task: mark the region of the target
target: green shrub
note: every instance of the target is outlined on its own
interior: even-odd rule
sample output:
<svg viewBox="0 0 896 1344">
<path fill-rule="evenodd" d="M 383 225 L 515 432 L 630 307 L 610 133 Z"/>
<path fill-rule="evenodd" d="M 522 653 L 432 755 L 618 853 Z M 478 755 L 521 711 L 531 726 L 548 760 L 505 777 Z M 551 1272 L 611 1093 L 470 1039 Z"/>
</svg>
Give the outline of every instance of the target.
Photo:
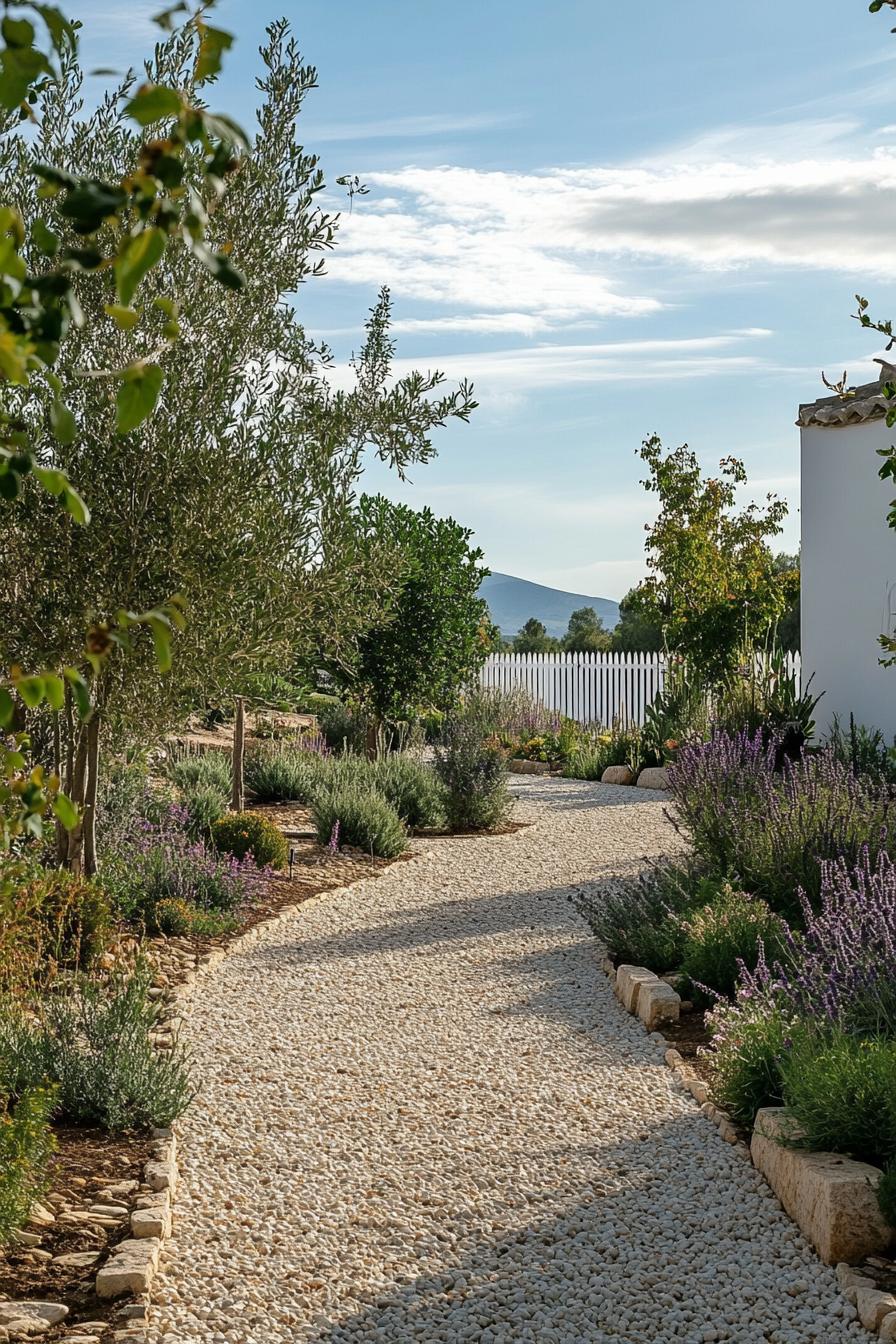
<svg viewBox="0 0 896 1344">
<path fill-rule="evenodd" d="M 47 1166 L 55 1145 L 47 1122 L 56 1102 L 53 1090 L 41 1087 L 26 1091 L 15 1106 L 0 1106 L 0 1248 L 7 1244 L 13 1235 L 26 1221 L 33 1204 L 48 1188 Z"/>
<path fill-rule="evenodd" d="M 76 969 L 89 968 L 107 947 L 113 924 L 110 899 L 98 881 L 85 879 L 63 870 L 43 869 L 35 863 L 12 860 L 2 866 L 9 885 L 7 895 L 0 902 L 0 991 L 24 986 L 26 982 L 40 982 L 55 965 Z"/>
<path fill-rule="evenodd" d="M 268 818 L 254 812 L 230 813 L 212 826 L 212 841 L 219 852 L 229 853 L 239 859 L 251 857 L 257 866 L 281 869 L 286 865 L 288 857 L 288 845 L 280 829 Z"/>
<path fill-rule="evenodd" d="M 482 740 L 476 717 L 455 719 L 448 722 L 440 744 L 435 749 L 435 769 L 444 789 L 446 822 L 451 831 L 489 831 L 498 829 L 508 820 L 512 805 L 507 785 L 507 767 L 505 754 L 497 744 Z"/>
<path fill-rule="evenodd" d="M 382 794 L 353 786 L 326 789 L 316 796 L 311 806 L 312 817 L 320 844 L 336 843 L 354 847 L 376 856 L 388 859 L 397 857 L 407 849 L 407 832 L 398 813 Z"/>
<path fill-rule="evenodd" d="M 364 715 L 349 708 L 336 698 L 315 697 L 313 709 L 317 719 L 319 728 L 329 749 L 334 752 L 363 753 L 366 747 L 367 729 L 367 721 Z"/>
<path fill-rule="evenodd" d="M 194 790 L 198 787 L 215 789 L 223 798 L 228 798 L 232 789 L 232 763 L 229 753 L 217 749 L 201 752 L 175 752 L 167 764 L 166 773 L 173 783 L 185 793 Z"/>
<path fill-rule="evenodd" d="M 856 723 L 854 715 L 850 714 L 848 731 L 844 729 L 837 714 L 833 716 L 827 740 L 837 759 L 851 769 L 855 774 L 883 782 L 891 787 L 896 786 L 896 738 L 893 745 L 888 744 L 882 732 Z"/>
<path fill-rule="evenodd" d="M 0 1090 L 19 1098 L 47 1082 L 56 1087 L 54 1110 L 61 1120 L 78 1125 L 97 1125 L 114 1132 L 170 1125 L 189 1104 L 192 1094 L 185 1056 L 180 1046 L 164 1054 L 154 1048 L 149 1034 L 158 1026 L 162 1008 L 148 996 L 152 977 L 144 965 L 132 972 L 118 974 L 105 983 L 84 982 L 40 999 L 34 1016 L 9 1005 L 0 1014 Z"/>
<path fill-rule="evenodd" d="M 443 788 L 432 767 L 415 757 L 407 755 L 386 756 L 374 764 L 371 774 L 373 784 L 394 808 L 407 827 L 412 830 L 437 829 L 444 825 L 445 817 Z"/>
<path fill-rule="evenodd" d="M 328 760 L 317 753 L 294 749 L 255 751 L 247 757 L 244 769 L 244 782 L 259 801 L 291 801 L 308 802 L 316 788 L 320 787 L 328 765 Z"/>
<path fill-rule="evenodd" d="M 781 1012 L 766 1000 L 742 1000 L 736 1005 L 720 1004 L 706 1019 L 711 1036 L 711 1056 L 713 1067 L 712 1098 L 744 1128 L 751 1128 L 758 1110 L 768 1106 L 780 1106 L 783 1099 L 781 1061 L 790 1029 Z"/>
<path fill-rule="evenodd" d="M 227 798 L 214 786 L 198 784 L 182 790 L 184 806 L 187 812 L 186 828 L 189 835 L 196 838 L 206 839 L 210 838 L 212 826 L 227 812 Z"/>
<path fill-rule="evenodd" d="M 822 1033 L 805 1028 L 793 1032 L 790 1047 L 783 1052 L 781 1064 L 784 1103 L 790 1110 L 800 1133 L 798 1144 L 811 1149 L 843 1153 L 878 1166 L 887 1166 L 896 1156 L 896 1040 L 862 1037 L 838 1028 Z"/>
<path fill-rule="evenodd" d="M 641 731 L 638 727 L 616 724 L 610 731 L 598 733 L 591 732 L 580 737 L 569 754 L 563 773 L 565 777 L 588 780 L 600 780 L 607 767 L 627 765 L 637 774 L 640 768 L 643 754 Z"/>
<path fill-rule="evenodd" d="M 169 898 L 159 902 L 154 908 L 154 928 L 167 937 L 181 937 L 191 934 L 205 936 L 215 936 L 234 930 L 238 925 L 238 921 L 223 911 L 201 909 L 184 900 L 176 898 Z"/>
<path fill-rule="evenodd" d="M 755 970 L 762 947 L 770 958 L 778 957 L 782 949 L 785 926 L 764 901 L 735 890 L 727 883 L 710 903 L 692 911 L 684 920 L 685 941 L 682 950 L 681 969 L 691 986 L 696 1002 L 706 1002 L 709 997 L 704 988 L 728 998 L 733 997 L 738 981 L 740 961 L 751 971 Z"/>
<path fill-rule="evenodd" d="M 154 909 L 154 923 L 157 930 L 168 937 L 184 936 L 192 931 L 195 908 L 185 901 L 177 898 L 165 898 L 157 903 Z"/>
<path fill-rule="evenodd" d="M 692 864 L 675 864 L 666 862 L 634 878 L 619 879 L 612 885 L 601 885 L 591 892 L 580 891 L 576 904 L 613 961 L 646 966 L 660 973 L 679 968 L 685 942 L 684 916 L 697 906 L 705 903 L 717 893 L 719 887 Z"/>
<path fill-rule="evenodd" d="M 878 1202 L 881 1212 L 888 1223 L 896 1229 L 896 1159 L 891 1159 L 884 1171 L 879 1183 L 877 1192 Z"/>
</svg>

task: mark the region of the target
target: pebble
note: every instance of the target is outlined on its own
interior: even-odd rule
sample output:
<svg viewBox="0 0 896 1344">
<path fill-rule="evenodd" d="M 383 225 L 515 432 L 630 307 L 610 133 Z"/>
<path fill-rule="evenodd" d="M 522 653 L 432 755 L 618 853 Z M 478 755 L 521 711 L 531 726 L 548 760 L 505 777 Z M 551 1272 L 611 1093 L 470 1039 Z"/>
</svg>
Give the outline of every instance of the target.
<svg viewBox="0 0 896 1344">
<path fill-rule="evenodd" d="M 754 1170 L 720 1136 L 663 1062 L 662 1049 L 620 1008 L 600 967 L 603 955 L 569 898 L 680 845 L 660 797 L 634 788 L 514 776 L 519 820 L 533 823 L 510 835 L 415 842 L 414 857 L 345 890 L 329 893 L 235 952 L 204 978 L 191 998 L 183 1035 L 193 1050 L 200 1093 L 178 1127 L 181 1179 L 175 1203 L 175 1238 L 164 1247 L 149 1323 L 150 1344 L 436 1344 L 463 1341 L 613 1344 L 868 1344 L 836 1285 Z"/>
</svg>

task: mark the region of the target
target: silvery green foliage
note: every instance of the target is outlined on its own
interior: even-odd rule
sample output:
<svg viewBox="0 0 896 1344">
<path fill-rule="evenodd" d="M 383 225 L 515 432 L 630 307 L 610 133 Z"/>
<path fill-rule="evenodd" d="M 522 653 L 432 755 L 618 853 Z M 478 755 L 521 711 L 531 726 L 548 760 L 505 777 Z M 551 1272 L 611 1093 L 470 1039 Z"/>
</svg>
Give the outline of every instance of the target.
<svg viewBox="0 0 896 1344">
<path fill-rule="evenodd" d="M 219 201 L 209 201 L 209 246 L 228 250 L 247 283 L 237 294 L 197 270 L 186 248 L 171 247 L 143 283 L 141 325 L 125 334 L 103 311 L 115 297 L 112 279 L 83 291 L 87 323 L 66 342 L 57 370 L 78 428 L 71 444 L 60 444 L 41 420 L 31 426 L 41 459 L 66 470 L 90 503 L 93 523 L 77 530 L 41 492 L 27 488 L 0 542 L 0 570 L 21 573 L 26 556 L 32 581 L 0 593 L 0 659 L 32 666 L 81 654 L 85 623 L 121 607 L 138 611 L 172 592 L 184 595 L 188 624 L 176 642 L 173 670 L 161 677 L 147 640 L 138 639 L 134 656 L 105 669 L 96 693 L 104 721 L 126 738 L 148 737 L 175 722 L 189 706 L 240 687 L 250 672 L 321 655 L 336 661 L 346 655 L 389 589 L 384 555 L 357 552 L 351 527 L 357 479 L 368 450 L 400 471 L 433 455 L 432 431 L 451 417 L 466 418 L 474 406 L 468 386 L 444 393 L 439 373 L 412 374 L 392 382 L 388 293 L 378 295 L 349 388 L 329 385 L 330 355 L 306 334 L 299 317 L 301 285 L 317 276 L 336 239 L 337 216 L 318 203 L 325 184 L 318 160 L 301 145 L 300 112 L 316 78 L 281 21 L 269 28 L 255 141 Z M 46 96 L 39 127 L 30 139 L 12 130 L 0 144 L 0 197 L 14 199 L 26 214 L 34 202 L 26 167 L 33 158 L 101 177 L 120 176 L 134 161 L 141 141 L 122 114 L 122 94 L 131 94 L 133 75 L 86 117 L 81 104 L 81 72 L 70 59 Z M 114 390 L 107 379 L 79 375 L 120 365 L 136 355 L 159 359 L 166 375 L 157 411 L 132 434 L 116 434 Z M 193 61 L 190 36 L 177 32 L 157 46 L 146 72 L 151 82 L 189 86 Z M 182 335 L 175 344 L 162 343 L 154 297 L 174 296 Z M 29 538 L 42 538 L 41 555 L 31 553 Z"/>
</svg>

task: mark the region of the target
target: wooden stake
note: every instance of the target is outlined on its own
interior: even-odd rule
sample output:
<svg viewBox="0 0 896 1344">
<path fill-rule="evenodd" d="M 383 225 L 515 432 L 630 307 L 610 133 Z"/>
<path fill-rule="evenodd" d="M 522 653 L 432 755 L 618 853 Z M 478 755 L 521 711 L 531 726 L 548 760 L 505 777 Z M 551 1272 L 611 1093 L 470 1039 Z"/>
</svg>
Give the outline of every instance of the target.
<svg viewBox="0 0 896 1344">
<path fill-rule="evenodd" d="M 232 764 L 233 780 L 231 802 L 231 811 L 242 812 L 244 808 L 244 785 L 243 778 L 245 735 L 245 711 L 243 697 L 236 697 L 236 712 L 233 741 Z"/>
</svg>

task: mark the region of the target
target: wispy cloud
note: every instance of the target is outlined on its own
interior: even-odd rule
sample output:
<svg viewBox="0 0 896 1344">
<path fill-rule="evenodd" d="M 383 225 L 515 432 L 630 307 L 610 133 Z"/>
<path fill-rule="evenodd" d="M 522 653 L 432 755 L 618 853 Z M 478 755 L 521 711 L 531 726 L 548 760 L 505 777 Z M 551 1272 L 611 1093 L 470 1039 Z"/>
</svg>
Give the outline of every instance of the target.
<svg viewBox="0 0 896 1344">
<path fill-rule="evenodd" d="M 462 133 L 471 133 L 519 124 L 523 117 L 519 113 L 473 114 L 434 113 L 377 120 L 363 120 L 335 123 L 315 123 L 310 119 L 303 127 L 303 135 L 311 145 L 317 142 L 343 142 L 367 140 L 425 138 Z"/>
<path fill-rule="evenodd" d="M 365 173 L 374 190 L 346 220 L 331 274 L 338 281 L 372 285 L 386 279 L 398 295 L 427 303 L 434 311 L 410 320 L 430 323 L 409 330 L 437 330 L 447 308 L 454 330 L 533 333 L 609 317 L 650 315 L 668 304 L 673 290 L 712 271 L 745 268 L 829 269 L 877 279 L 888 276 L 896 199 L 896 157 L 890 127 L 880 128 L 875 143 L 856 149 L 858 121 L 845 115 L 757 127 L 726 127 L 638 162 L 516 173 L 447 166 Z M 379 208 L 377 192 L 387 196 L 389 207 Z"/>
<path fill-rule="evenodd" d="M 647 375 L 654 382 L 745 375 L 768 366 L 762 356 L 751 352 L 751 346 L 771 332 L 760 328 L 701 337 L 653 339 L 583 344 L 542 344 L 492 351 L 468 351 L 422 357 L 412 356 L 396 360 L 392 371 L 397 378 L 419 368 L 437 368 L 450 379 L 472 378 L 476 385 L 477 395 L 487 407 L 491 396 L 508 392 L 526 393 L 539 389 L 603 383 L 642 382 Z M 336 366 L 326 377 L 335 386 L 350 386 L 353 376 L 348 366 Z"/>
</svg>

